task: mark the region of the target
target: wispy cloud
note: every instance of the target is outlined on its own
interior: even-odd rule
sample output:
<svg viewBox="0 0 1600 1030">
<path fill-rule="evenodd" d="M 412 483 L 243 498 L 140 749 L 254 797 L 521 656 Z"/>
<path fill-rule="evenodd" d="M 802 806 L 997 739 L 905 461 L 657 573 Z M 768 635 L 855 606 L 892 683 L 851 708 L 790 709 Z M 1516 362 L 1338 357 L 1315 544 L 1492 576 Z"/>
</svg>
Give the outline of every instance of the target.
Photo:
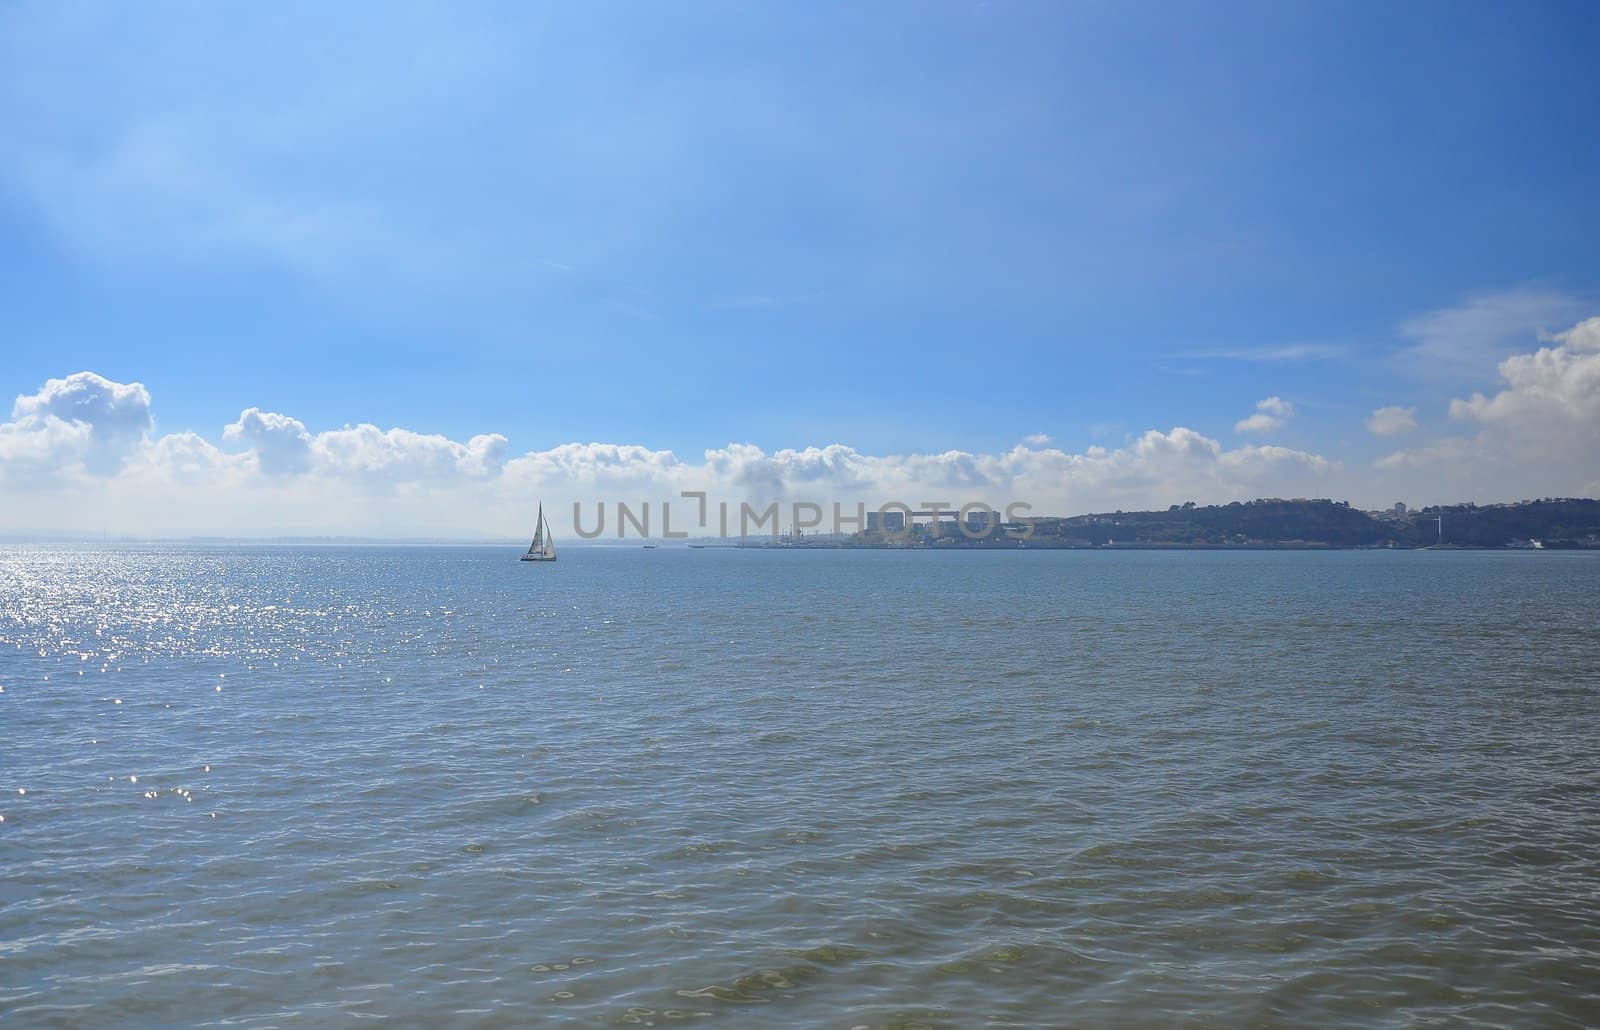
<svg viewBox="0 0 1600 1030">
<path fill-rule="evenodd" d="M 1183 356 L 1194 359 L 1247 361 L 1252 362 L 1300 362 L 1328 360 L 1344 356 L 1348 351 L 1346 347 L 1330 344 L 1304 343 L 1257 347 L 1225 348 L 1186 352 Z"/>
<path fill-rule="evenodd" d="M 1501 359 L 1560 328 L 1570 325 L 1587 312 L 1584 299 L 1568 293 L 1533 287 L 1520 288 L 1476 295 L 1454 306 L 1432 311 L 1401 323 L 1399 333 L 1409 344 L 1396 355 L 1400 367 L 1421 378 L 1455 380 L 1480 379 L 1491 375 Z"/>
<path fill-rule="evenodd" d="M 760 294 L 731 298 L 710 303 L 706 306 L 712 310 L 762 309 L 791 306 L 810 302 L 825 296 L 825 291 L 812 291 L 798 294 Z"/>
<path fill-rule="evenodd" d="M 637 321 L 650 322 L 657 322 L 661 320 L 661 316 L 653 310 L 629 301 L 614 300 L 609 302 L 612 307 Z"/>
</svg>

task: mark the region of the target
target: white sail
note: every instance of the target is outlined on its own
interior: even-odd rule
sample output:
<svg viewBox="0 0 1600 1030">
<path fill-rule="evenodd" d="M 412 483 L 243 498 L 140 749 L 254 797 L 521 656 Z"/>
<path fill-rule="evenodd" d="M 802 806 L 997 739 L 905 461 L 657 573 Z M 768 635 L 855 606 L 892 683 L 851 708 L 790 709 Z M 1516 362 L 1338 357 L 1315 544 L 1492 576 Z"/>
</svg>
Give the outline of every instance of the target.
<svg viewBox="0 0 1600 1030">
<path fill-rule="evenodd" d="M 528 550 L 528 554 L 542 554 L 544 550 L 545 527 L 541 502 L 536 523 L 536 531 Z"/>
<path fill-rule="evenodd" d="M 535 534 L 528 550 L 521 558 L 525 561 L 555 561 L 555 551 L 552 534 L 543 515 L 541 502 L 538 511 Z"/>
</svg>

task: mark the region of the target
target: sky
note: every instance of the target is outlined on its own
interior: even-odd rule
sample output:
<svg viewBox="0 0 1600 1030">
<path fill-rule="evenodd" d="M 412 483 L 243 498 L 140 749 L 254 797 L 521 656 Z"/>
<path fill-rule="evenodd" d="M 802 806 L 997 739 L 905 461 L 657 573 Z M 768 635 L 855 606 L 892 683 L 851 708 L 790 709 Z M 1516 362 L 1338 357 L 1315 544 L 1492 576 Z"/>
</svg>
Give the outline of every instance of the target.
<svg viewBox="0 0 1600 1030">
<path fill-rule="evenodd" d="M 210 5 L 10 2 L 0 12 L 0 532 L 519 535 L 542 499 L 562 532 L 573 502 L 662 500 L 691 489 L 732 500 L 1027 502 L 1051 515 L 1270 496 L 1329 496 L 1365 507 L 1600 493 L 1600 134 L 1599 7 L 1586 3 L 884 3 Z"/>
</svg>

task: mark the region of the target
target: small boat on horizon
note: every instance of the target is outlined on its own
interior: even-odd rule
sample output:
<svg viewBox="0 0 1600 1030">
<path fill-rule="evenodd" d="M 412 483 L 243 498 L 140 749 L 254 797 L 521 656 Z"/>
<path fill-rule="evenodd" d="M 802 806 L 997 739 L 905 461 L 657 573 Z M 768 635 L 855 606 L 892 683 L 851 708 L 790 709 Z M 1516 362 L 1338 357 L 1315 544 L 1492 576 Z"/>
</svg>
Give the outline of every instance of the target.
<svg viewBox="0 0 1600 1030">
<path fill-rule="evenodd" d="M 552 536 L 542 511 L 542 502 L 538 510 L 535 534 L 528 550 L 519 560 L 523 561 L 556 561 L 556 554 Z"/>
</svg>

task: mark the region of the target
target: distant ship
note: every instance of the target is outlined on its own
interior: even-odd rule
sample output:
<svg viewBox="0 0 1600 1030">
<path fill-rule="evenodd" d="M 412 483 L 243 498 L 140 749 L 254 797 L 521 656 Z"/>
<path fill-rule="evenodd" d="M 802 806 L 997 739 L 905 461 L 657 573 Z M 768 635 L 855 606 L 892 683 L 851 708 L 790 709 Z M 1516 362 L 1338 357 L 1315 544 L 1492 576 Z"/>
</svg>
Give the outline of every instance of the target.
<svg viewBox="0 0 1600 1030">
<path fill-rule="evenodd" d="M 539 508 L 535 534 L 527 552 L 521 556 L 521 561 L 556 561 L 556 555 L 552 535 L 543 514 L 541 502 Z"/>
</svg>

